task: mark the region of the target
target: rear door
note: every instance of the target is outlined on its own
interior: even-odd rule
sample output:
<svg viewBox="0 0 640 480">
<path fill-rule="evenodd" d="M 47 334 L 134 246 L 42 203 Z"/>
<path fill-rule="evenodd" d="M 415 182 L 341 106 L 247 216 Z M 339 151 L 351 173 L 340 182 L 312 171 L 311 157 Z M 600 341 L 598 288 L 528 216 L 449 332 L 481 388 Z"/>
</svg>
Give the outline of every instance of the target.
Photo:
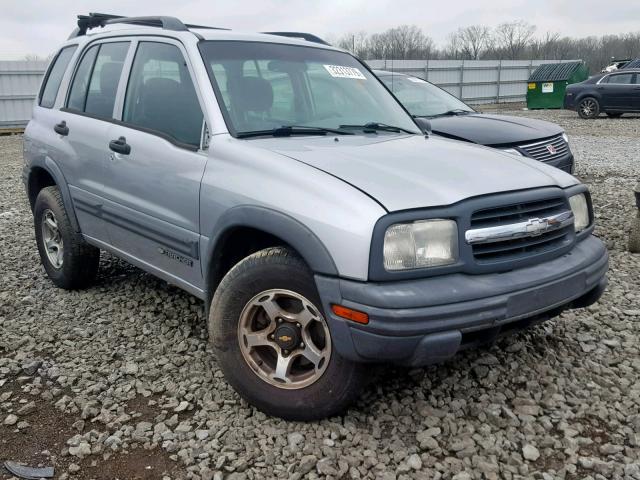
<svg viewBox="0 0 640 480">
<path fill-rule="evenodd" d="M 178 279 L 184 288 L 200 288 L 202 284 L 199 256 L 199 199 L 200 183 L 207 161 L 207 154 L 201 147 L 204 117 L 192 74 L 182 45 L 173 39 L 156 39 L 135 41 L 135 51 L 127 74 L 128 82 L 123 92 L 124 99 L 117 115 L 119 121 L 108 128 L 108 171 L 104 178 L 104 218 L 107 223 L 112 246 L 133 261 L 148 267 L 167 280 Z"/>
<path fill-rule="evenodd" d="M 603 103 L 604 110 L 625 111 L 633 110 L 635 87 L 633 83 L 635 74 L 631 73 L 617 73 L 604 78 L 597 88 L 601 92 Z"/>
<path fill-rule="evenodd" d="M 640 111 L 640 74 L 636 73 L 635 76 L 633 90 L 633 106 L 635 111 Z"/>
<path fill-rule="evenodd" d="M 118 39 L 91 44 L 81 55 L 74 72 L 66 98 L 65 107 L 60 111 L 59 122 L 64 122 L 68 152 L 63 171 L 68 184 L 78 220 L 83 234 L 108 244 L 108 235 L 102 220 L 103 192 L 103 180 L 107 172 L 109 158 L 107 146 L 109 129 L 111 128 L 118 87 L 120 83 L 124 64 L 131 42 Z"/>
</svg>

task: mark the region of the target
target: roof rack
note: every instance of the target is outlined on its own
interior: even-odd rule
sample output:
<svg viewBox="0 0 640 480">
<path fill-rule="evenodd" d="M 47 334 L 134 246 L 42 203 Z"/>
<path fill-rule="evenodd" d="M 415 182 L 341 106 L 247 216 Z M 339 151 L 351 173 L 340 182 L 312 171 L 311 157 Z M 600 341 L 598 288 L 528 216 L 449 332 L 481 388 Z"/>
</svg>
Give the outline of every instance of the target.
<svg viewBox="0 0 640 480">
<path fill-rule="evenodd" d="M 87 15 L 77 15 L 77 27 L 70 36 L 70 38 L 86 35 L 87 31 L 91 29 L 114 24 L 129 24 L 162 28 L 162 29 L 176 31 L 189 31 L 189 29 L 203 29 L 230 30 L 225 28 L 189 24 L 185 24 L 176 17 L 166 16 L 156 16 L 128 17 L 117 15 L 91 12 Z M 291 38 L 297 38 L 316 43 L 326 45 L 331 45 L 319 37 L 310 33 L 298 32 L 262 32 L 265 34 L 274 35 Z M 200 36 L 194 32 L 195 36 Z"/>
<path fill-rule="evenodd" d="M 76 37 L 85 35 L 88 30 L 95 28 L 113 24 L 131 24 L 144 26 L 157 27 L 167 30 L 178 31 L 187 31 L 191 28 L 200 29 L 211 29 L 228 30 L 223 28 L 197 25 L 185 24 L 177 18 L 169 16 L 158 16 L 128 17 L 117 15 L 98 13 L 91 13 L 88 15 L 78 15 L 77 27 L 70 37 Z"/>
<path fill-rule="evenodd" d="M 309 33 L 299 32 L 261 32 L 265 34 L 281 36 L 291 38 L 296 38 L 303 39 L 307 41 L 321 44 L 326 45 L 330 45 L 329 43 L 317 36 Z"/>
</svg>

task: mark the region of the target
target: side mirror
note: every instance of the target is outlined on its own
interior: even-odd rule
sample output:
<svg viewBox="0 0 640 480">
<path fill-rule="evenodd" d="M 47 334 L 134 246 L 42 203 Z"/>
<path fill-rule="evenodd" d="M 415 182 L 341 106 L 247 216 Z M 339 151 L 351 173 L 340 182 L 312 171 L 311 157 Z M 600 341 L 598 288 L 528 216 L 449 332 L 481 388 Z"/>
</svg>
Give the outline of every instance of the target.
<svg viewBox="0 0 640 480">
<path fill-rule="evenodd" d="M 427 118 L 417 117 L 418 118 L 414 118 L 414 119 L 416 123 L 420 128 L 423 133 L 428 136 L 432 134 L 432 128 L 431 123 Z"/>
</svg>

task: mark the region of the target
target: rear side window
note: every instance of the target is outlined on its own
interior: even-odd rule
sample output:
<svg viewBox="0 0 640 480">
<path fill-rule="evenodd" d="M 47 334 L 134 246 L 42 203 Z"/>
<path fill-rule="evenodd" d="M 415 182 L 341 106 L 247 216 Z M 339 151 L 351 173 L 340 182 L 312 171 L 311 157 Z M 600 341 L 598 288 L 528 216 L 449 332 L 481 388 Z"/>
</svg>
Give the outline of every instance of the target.
<svg viewBox="0 0 640 480">
<path fill-rule="evenodd" d="M 129 124 L 158 132 L 167 135 L 177 142 L 199 147 L 202 129 L 203 116 L 194 86 L 181 51 L 175 45 L 151 42 L 141 42 L 138 47 L 129 78 L 122 120 Z"/>
<path fill-rule="evenodd" d="M 70 93 L 68 107 L 80 111 L 104 118 L 112 118 L 118 86 L 125 59 L 129 46 L 129 42 L 104 43 L 93 47 L 86 52 L 76 72 Z"/>
<path fill-rule="evenodd" d="M 613 75 L 609 77 L 608 83 L 611 84 L 631 84 L 633 79 L 634 74 L 620 74 L 616 75 Z"/>
<path fill-rule="evenodd" d="M 62 49 L 52 63 L 43 85 L 40 101 L 39 105 L 46 108 L 52 108 L 55 102 L 60 85 L 64 74 L 75 51 L 78 46 L 74 45 Z"/>
</svg>

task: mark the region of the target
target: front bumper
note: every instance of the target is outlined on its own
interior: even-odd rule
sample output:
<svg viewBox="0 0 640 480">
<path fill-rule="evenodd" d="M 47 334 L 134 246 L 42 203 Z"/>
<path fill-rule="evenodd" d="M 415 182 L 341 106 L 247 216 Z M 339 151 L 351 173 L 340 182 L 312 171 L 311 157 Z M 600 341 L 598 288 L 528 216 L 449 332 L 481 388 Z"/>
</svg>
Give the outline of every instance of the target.
<svg viewBox="0 0 640 480">
<path fill-rule="evenodd" d="M 576 98 L 575 94 L 565 94 L 565 95 L 563 103 L 563 108 L 569 110 L 575 111 L 576 109 Z"/>
<path fill-rule="evenodd" d="M 316 281 L 332 334 L 333 345 L 340 355 L 354 361 L 363 362 L 389 362 L 413 366 L 421 366 L 446 360 L 460 350 L 495 340 L 500 334 L 551 318 L 568 308 L 584 307 L 596 302 L 606 287 L 606 274 L 608 267 L 608 254 L 604 245 L 599 239 L 591 236 L 577 244 L 573 250 L 559 258 L 540 264 L 503 273 L 478 275 L 454 274 L 398 282 L 380 283 L 359 282 L 316 275 Z M 338 304 L 368 313 L 370 321 L 366 326 L 336 317 L 331 310 L 331 304 Z"/>
<path fill-rule="evenodd" d="M 575 163 L 573 154 L 569 150 L 569 153 L 563 157 L 543 162 L 544 163 L 552 166 L 571 174 L 573 174 L 575 169 Z"/>
</svg>

